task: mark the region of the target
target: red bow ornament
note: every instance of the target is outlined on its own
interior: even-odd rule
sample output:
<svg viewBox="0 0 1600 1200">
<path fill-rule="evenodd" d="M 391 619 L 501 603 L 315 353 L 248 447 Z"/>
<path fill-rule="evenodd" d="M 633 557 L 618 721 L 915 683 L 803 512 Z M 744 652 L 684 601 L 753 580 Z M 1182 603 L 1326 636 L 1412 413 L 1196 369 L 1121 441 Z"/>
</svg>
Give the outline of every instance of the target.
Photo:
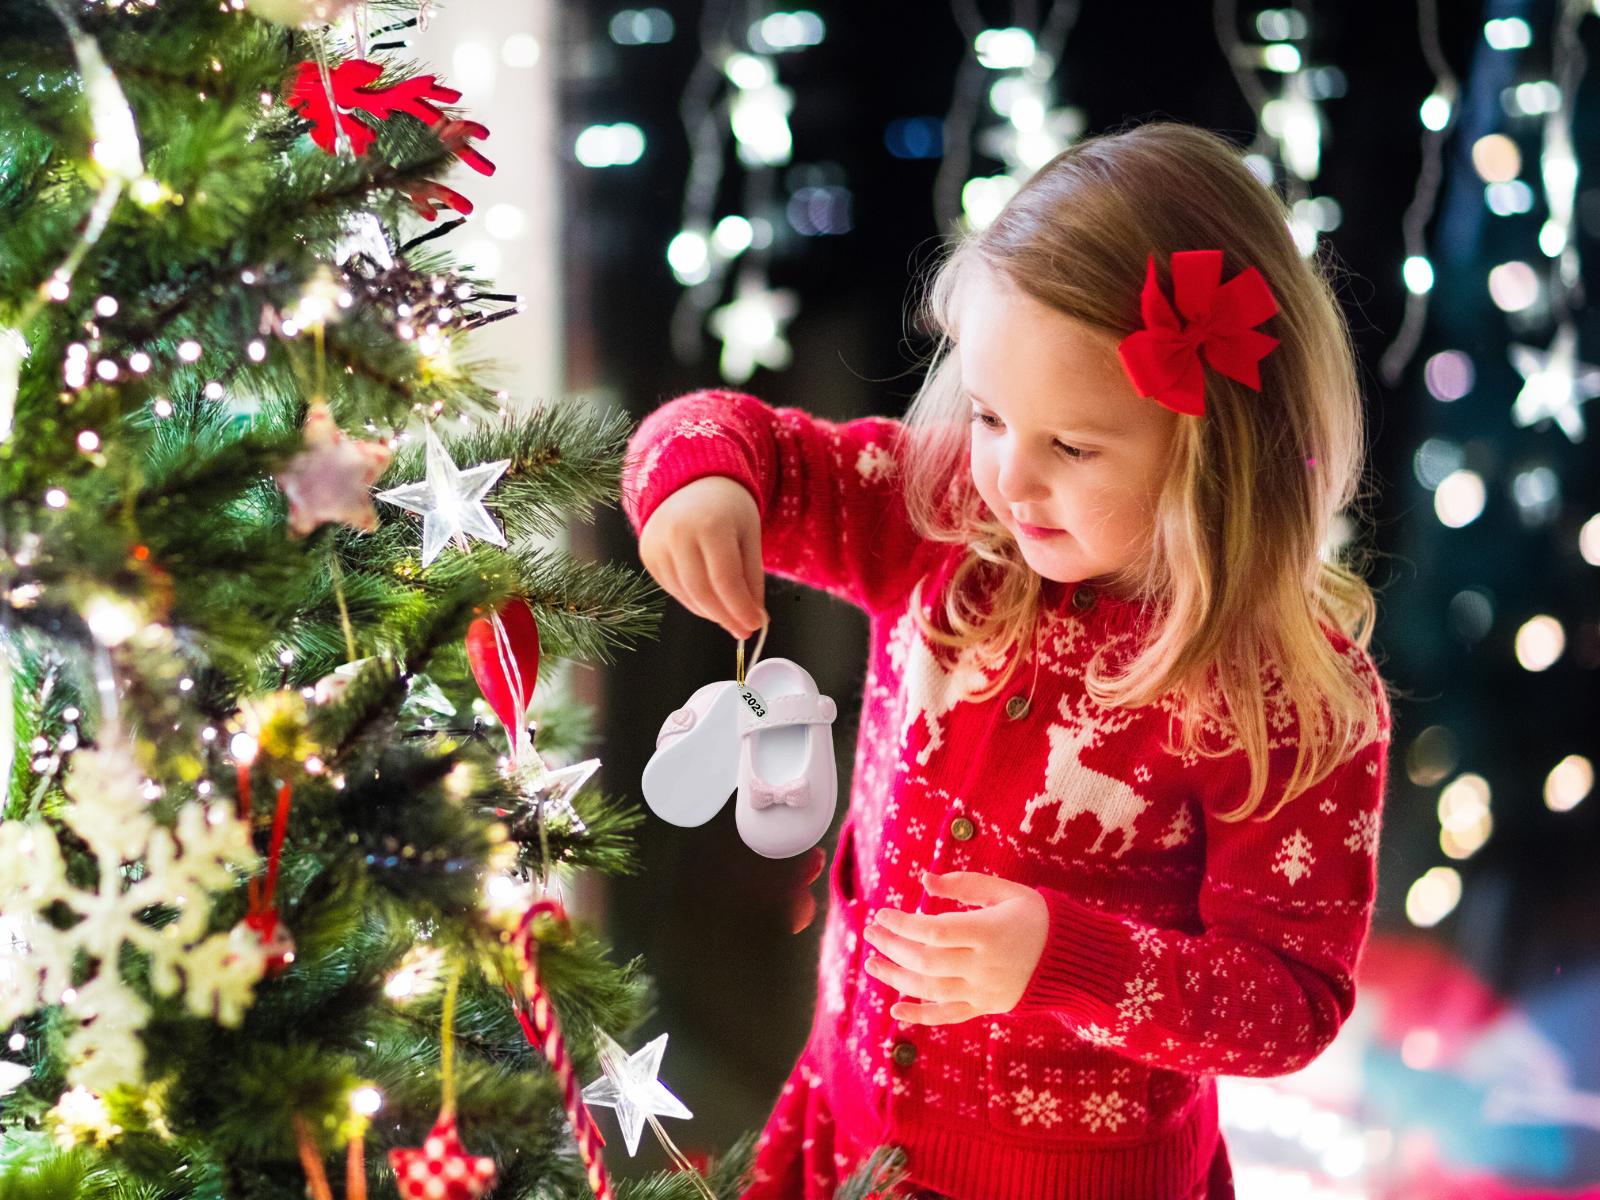
<svg viewBox="0 0 1600 1200">
<path fill-rule="evenodd" d="M 344 132 L 356 157 L 363 156 L 376 138 L 376 130 L 356 113 L 375 121 L 385 121 L 399 113 L 407 114 L 435 129 L 450 151 L 478 173 L 492 175 L 496 166 L 469 143 L 471 139 L 487 139 L 490 131 L 480 123 L 449 118 L 439 106 L 457 103 L 462 93 L 438 82 L 433 74 L 409 77 L 383 87 L 377 83 L 383 72 L 382 65 L 363 59 L 349 59 L 338 64 L 329 72 L 325 86 L 320 66 L 312 60 L 299 63 L 291 79 L 286 103 L 312 122 L 311 140 L 328 154 L 335 154 L 339 131 Z"/>
<path fill-rule="evenodd" d="M 1171 274 L 1180 321 L 1160 287 L 1154 254 L 1149 256 L 1146 281 L 1140 298 L 1144 326 L 1119 342 L 1118 354 L 1137 391 L 1177 413 L 1199 416 L 1205 415 L 1205 383 L 1202 363 L 1256 391 L 1261 391 L 1258 364 L 1280 341 L 1253 328 L 1278 312 L 1277 303 L 1260 272 L 1253 265 L 1221 285 L 1222 254 L 1220 250 L 1177 251 L 1171 255 Z"/>
</svg>

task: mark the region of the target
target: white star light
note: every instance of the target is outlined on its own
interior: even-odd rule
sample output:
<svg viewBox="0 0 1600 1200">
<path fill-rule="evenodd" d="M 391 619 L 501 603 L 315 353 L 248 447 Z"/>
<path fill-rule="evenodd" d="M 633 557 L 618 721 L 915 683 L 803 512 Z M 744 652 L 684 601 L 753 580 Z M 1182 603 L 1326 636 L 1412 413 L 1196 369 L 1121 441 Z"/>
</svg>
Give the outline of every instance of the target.
<svg viewBox="0 0 1600 1200">
<path fill-rule="evenodd" d="M 790 347 L 784 335 L 785 326 L 795 316 L 798 306 L 794 291 L 769 289 L 761 282 L 746 277 L 740 280 L 736 298 L 728 304 L 713 311 L 709 319 L 710 329 L 723 343 L 720 365 L 721 374 L 730 382 L 743 383 L 749 379 L 758 365 L 774 370 L 786 369 L 791 361 Z"/>
<path fill-rule="evenodd" d="M 510 460 L 502 460 L 459 470 L 429 424 L 426 428 L 426 480 L 378 493 L 378 499 L 419 514 L 424 518 L 422 563 L 425 568 L 451 540 L 465 550 L 471 535 L 503 548 L 508 542 L 481 501 L 510 464 Z"/>
<path fill-rule="evenodd" d="M 1572 442 L 1582 441 L 1585 435 L 1585 422 L 1578 405 L 1600 394 L 1600 368 L 1577 361 L 1577 332 L 1572 321 L 1564 321 L 1547 349 L 1542 351 L 1519 343 L 1510 344 L 1509 353 L 1512 364 L 1525 380 L 1514 404 L 1512 414 L 1516 426 L 1526 427 L 1546 419 L 1553 419 Z"/>
<path fill-rule="evenodd" d="M 596 1030 L 604 1077 L 583 1088 L 582 1099 L 589 1104 L 616 1109 L 630 1157 L 636 1154 L 642 1128 L 647 1117 L 655 1115 L 690 1118 L 693 1114 L 656 1079 L 668 1036 L 664 1033 L 630 1056 L 612 1039 L 602 1031 Z"/>
</svg>

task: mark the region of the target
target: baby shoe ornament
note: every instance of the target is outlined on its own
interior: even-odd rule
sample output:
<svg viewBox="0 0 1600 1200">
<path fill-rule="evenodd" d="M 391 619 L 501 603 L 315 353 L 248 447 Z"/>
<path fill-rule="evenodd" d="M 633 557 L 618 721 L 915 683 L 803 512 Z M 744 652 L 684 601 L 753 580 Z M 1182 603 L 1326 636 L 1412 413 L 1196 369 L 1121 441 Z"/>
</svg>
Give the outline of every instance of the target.
<svg viewBox="0 0 1600 1200">
<path fill-rule="evenodd" d="M 724 805 L 737 785 L 737 744 L 740 697 L 737 682 L 724 679 L 701 687 L 664 721 L 656 741 L 657 749 L 647 764 L 642 777 L 642 792 L 650 809 L 663 820 L 682 827 L 696 827 L 709 821 Z"/>
<path fill-rule="evenodd" d="M 838 713 L 833 698 L 819 694 L 815 681 L 805 669 L 787 659 L 775 658 L 754 665 L 747 680 L 750 691 L 766 697 L 759 709 L 748 706 L 740 715 L 737 828 L 746 845 L 767 858 L 793 857 L 815 846 L 825 834 L 836 811 L 838 782 L 831 727 Z"/>
<path fill-rule="evenodd" d="M 830 826 L 837 802 L 837 771 L 830 728 L 837 715 L 833 699 L 820 695 L 810 674 L 788 659 L 772 659 L 753 664 L 747 677 L 741 638 L 734 680 L 715 681 L 698 689 L 684 706 L 668 714 L 657 736 L 657 748 L 644 771 L 642 791 L 651 810 L 670 823 L 690 828 L 709 822 L 737 789 L 738 828 L 743 841 L 758 853 L 773 858 L 791 857 L 815 846 Z M 751 661 L 759 657 L 767 629 L 763 626 Z"/>
</svg>

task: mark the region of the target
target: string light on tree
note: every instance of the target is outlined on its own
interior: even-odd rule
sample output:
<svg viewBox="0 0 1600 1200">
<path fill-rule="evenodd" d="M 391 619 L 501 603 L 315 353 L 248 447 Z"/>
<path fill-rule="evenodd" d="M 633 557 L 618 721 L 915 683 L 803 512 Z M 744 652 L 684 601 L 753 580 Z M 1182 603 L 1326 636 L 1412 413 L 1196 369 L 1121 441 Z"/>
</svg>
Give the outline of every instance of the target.
<svg viewBox="0 0 1600 1200">
<path fill-rule="evenodd" d="M 1552 421 L 1574 444 L 1585 437 L 1585 422 L 1580 406 L 1600 392 L 1600 369 L 1578 361 L 1578 332 L 1572 309 L 1583 304 L 1580 252 L 1572 230 L 1579 169 L 1572 138 L 1573 105 L 1587 60 L 1578 38 L 1578 25 L 1591 10 L 1586 0 L 1560 0 L 1553 42 L 1553 78 L 1548 88 L 1534 89 L 1524 107 L 1544 112 L 1539 170 L 1548 217 L 1538 232 L 1538 247 L 1551 262 L 1546 283 L 1550 317 L 1557 329 L 1544 352 L 1517 342 L 1507 347 L 1512 364 L 1525 380 L 1512 407 L 1512 421 L 1521 428 Z M 1491 277 L 1491 291 L 1497 302 L 1510 313 L 1531 307 L 1541 289 L 1531 267 L 1521 289 L 1510 288 L 1509 263 L 1500 267 L 1500 287 Z M 1531 30 L 1518 17 L 1487 21 L 1484 34 L 1490 44 L 1507 50 L 1531 44 Z M 1506 159 L 1521 158 L 1510 139 Z M 1518 290 L 1517 303 L 1506 303 L 1506 291 Z"/>
<path fill-rule="evenodd" d="M 1401 275 L 1405 288 L 1405 307 L 1400 329 L 1380 358 L 1379 373 L 1390 387 L 1398 385 L 1422 338 L 1435 277 L 1426 242 L 1426 230 L 1434 214 L 1443 177 L 1443 151 L 1459 115 L 1460 84 L 1444 53 L 1440 35 L 1438 0 L 1417 0 L 1418 28 L 1423 56 L 1434 76 L 1433 89 L 1418 108 L 1422 128 L 1421 161 L 1411 200 L 1402 218 L 1403 258 Z"/>
</svg>

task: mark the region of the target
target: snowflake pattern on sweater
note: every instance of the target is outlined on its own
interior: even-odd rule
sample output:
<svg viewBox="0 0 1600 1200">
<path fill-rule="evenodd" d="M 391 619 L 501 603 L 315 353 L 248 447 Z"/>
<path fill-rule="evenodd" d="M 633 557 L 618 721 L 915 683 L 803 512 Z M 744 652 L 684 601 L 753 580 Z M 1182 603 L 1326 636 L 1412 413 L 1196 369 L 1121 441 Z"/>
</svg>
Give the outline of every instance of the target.
<svg viewBox="0 0 1600 1200">
<path fill-rule="evenodd" d="M 1215 1075 L 1281 1075 L 1303 1068 L 1327 1047 L 1354 1004 L 1354 971 L 1370 926 L 1389 739 L 1388 697 L 1368 654 L 1332 629 L 1327 636 L 1371 685 L 1380 734 L 1269 821 L 1222 822 L 1250 784 L 1245 754 L 1218 729 L 1202 730 L 1216 757 L 1166 749 L 1173 696 L 1135 710 L 1105 710 L 1087 696 L 1083 678 L 1094 657 L 1136 648 L 1150 616 L 1133 604 L 1078 585 L 1047 584 L 1037 637 L 1006 691 L 981 703 L 968 700 L 1002 667 L 978 653 L 933 646 L 920 632 L 909 604 L 918 580 L 927 617 L 966 548 L 922 540 L 907 519 L 896 467 L 904 430 L 884 417 L 836 423 L 721 390 L 679 397 L 648 416 L 635 434 L 623 483 L 624 509 L 637 532 L 666 495 L 696 478 L 722 474 L 746 485 L 760 508 L 765 570 L 826 591 L 867 611 L 871 636 L 849 805 L 831 865 L 814 1022 L 806 1047 L 762 1134 L 751 1200 L 822 1200 L 872 1147 L 891 1141 L 906 1150 L 914 1182 L 954 1198 L 1221 1197 L 1228 1170 L 1216 1123 Z M 921 889 L 920 871 L 982 871 L 1036 887 L 1051 913 L 1047 947 L 1013 1011 L 947 1026 L 912 1026 L 888 1016 L 894 989 L 862 972 L 864 922 L 881 905 L 936 913 L 960 907 Z M 1261 677 L 1269 733 L 1268 813 L 1292 768 L 1299 728 L 1274 666 Z"/>
</svg>

